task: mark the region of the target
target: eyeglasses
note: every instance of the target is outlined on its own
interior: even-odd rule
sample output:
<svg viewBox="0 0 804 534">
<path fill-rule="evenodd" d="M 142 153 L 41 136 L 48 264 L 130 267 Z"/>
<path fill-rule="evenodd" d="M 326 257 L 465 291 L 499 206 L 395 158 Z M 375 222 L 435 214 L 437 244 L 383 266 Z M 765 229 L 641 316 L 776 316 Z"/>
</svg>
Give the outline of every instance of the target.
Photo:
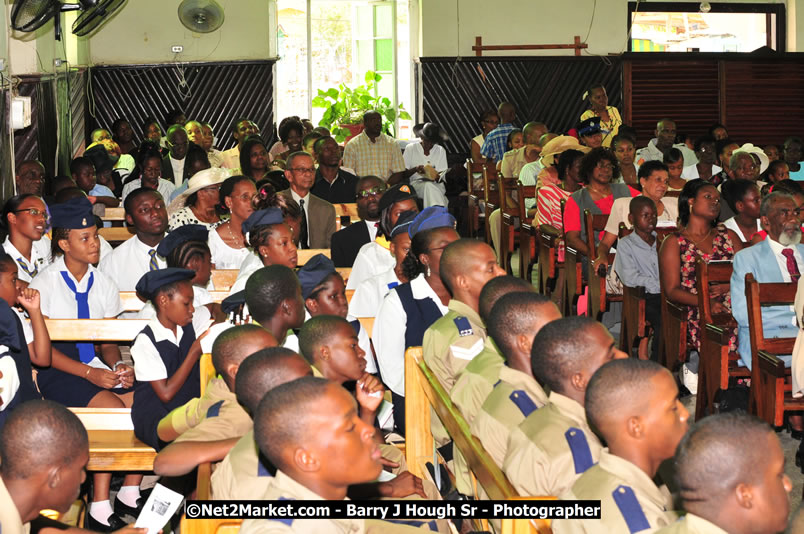
<svg viewBox="0 0 804 534">
<path fill-rule="evenodd" d="M 297 172 L 304 175 L 311 175 L 315 173 L 315 168 L 303 168 L 295 167 L 297 168 L 292 168 L 288 169 L 293 172 Z"/>
<path fill-rule="evenodd" d="M 36 217 L 41 216 L 46 217 L 47 213 L 44 211 L 34 208 L 29 208 L 27 209 L 23 209 L 14 211 L 15 214 L 26 212 L 30 213 L 31 216 Z"/>
<path fill-rule="evenodd" d="M 360 199 L 367 198 L 371 196 L 378 196 L 382 194 L 385 190 L 385 188 L 380 186 L 376 186 L 369 189 L 364 190 L 357 192 L 357 198 Z"/>
<path fill-rule="evenodd" d="M 607 169 L 612 170 L 614 169 L 614 165 L 607 161 L 600 161 L 596 166 L 597 168 L 602 169 Z"/>
<path fill-rule="evenodd" d="M 211 185 L 213 186 L 209 186 L 199 189 L 202 191 L 218 193 L 220 190 L 221 185 Z"/>
</svg>

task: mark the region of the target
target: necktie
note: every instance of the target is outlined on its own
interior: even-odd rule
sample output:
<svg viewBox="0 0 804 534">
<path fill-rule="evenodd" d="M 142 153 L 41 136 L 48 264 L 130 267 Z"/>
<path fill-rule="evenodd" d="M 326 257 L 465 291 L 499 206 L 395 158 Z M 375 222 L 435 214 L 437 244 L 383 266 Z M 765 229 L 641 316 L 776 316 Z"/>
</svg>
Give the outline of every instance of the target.
<svg viewBox="0 0 804 534">
<path fill-rule="evenodd" d="M 793 282 L 798 282 L 801 275 L 792 249 L 782 249 L 782 255 L 785 256 L 787 265 L 788 272 Z"/>
<path fill-rule="evenodd" d="M 159 265 L 158 265 L 156 257 L 157 253 L 155 249 L 150 249 L 148 253 L 150 257 L 149 266 L 149 271 L 154 271 L 159 269 Z"/>
<path fill-rule="evenodd" d="M 300 199 L 301 215 L 300 245 L 300 249 L 308 249 L 308 230 L 307 219 L 304 206 L 306 202 L 302 199 Z"/>
<path fill-rule="evenodd" d="M 74 294 L 77 302 L 77 319 L 90 319 L 90 313 L 88 299 L 88 294 L 94 282 L 94 273 L 90 273 L 86 291 L 84 292 L 78 292 L 75 284 L 66 271 L 59 272 L 68 287 Z M 86 364 L 90 362 L 95 356 L 94 344 L 90 343 L 76 343 L 78 349 L 80 361 Z"/>
<path fill-rule="evenodd" d="M 33 269 L 29 269 L 25 261 L 21 257 L 16 260 L 21 269 L 25 272 L 32 278 L 38 274 L 38 267 L 34 262 Z"/>
</svg>

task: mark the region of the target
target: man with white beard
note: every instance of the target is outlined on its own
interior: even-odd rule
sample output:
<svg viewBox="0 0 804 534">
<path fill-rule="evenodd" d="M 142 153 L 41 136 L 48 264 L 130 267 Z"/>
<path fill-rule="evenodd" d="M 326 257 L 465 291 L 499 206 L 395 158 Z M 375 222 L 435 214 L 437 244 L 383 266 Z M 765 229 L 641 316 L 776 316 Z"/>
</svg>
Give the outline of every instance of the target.
<svg viewBox="0 0 804 534">
<path fill-rule="evenodd" d="M 781 283 L 798 282 L 804 269 L 804 246 L 800 243 L 802 235 L 800 215 L 792 195 L 775 191 L 763 199 L 760 208 L 760 220 L 762 227 L 767 233 L 767 238 L 757 244 L 739 251 L 734 257 L 731 281 L 731 294 L 733 315 L 738 324 L 738 351 L 742 364 L 751 369 L 752 362 L 745 291 L 745 275 L 750 272 L 759 283 Z M 794 310 L 792 306 L 771 306 L 762 308 L 764 338 L 787 338 L 796 337 L 798 329 Z M 791 366 L 791 356 L 780 356 L 787 367 Z"/>
</svg>

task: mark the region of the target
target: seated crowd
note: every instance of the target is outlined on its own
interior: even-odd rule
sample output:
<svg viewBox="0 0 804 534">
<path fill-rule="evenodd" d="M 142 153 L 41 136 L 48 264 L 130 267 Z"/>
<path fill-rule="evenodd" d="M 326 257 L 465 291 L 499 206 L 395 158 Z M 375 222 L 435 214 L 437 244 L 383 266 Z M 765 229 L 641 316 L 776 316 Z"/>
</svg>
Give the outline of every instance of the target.
<svg viewBox="0 0 804 534">
<path fill-rule="evenodd" d="M 135 438 L 157 452 L 152 468 L 162 484 L 191 496 L 197 467 L 212 462 L 212 499 L 301 499 L 486 497 L 473 484 L 468 459 L 436 416 L 430 425 L 435 445 L 453 477 L 435 484 L 411 474 L 400 449 L 406 430 L 406 349 L 421 346 L 424 363 L 518 495 L 602 501 L 602 519 L 553 521 L 554 532 L 780 532 L 787 526 L 790 486 L 778 437 L 770 425 L 743 413 L 698 414 L 694 426 L 680 396 L 697 388 L 704 333 L 696 285 L 696 262 L 731 261 L 732 281 L 709 286 L 712 314 L 732 314 L 727 346 L 750 377 L 753 362 L 745 281 L 799 283 L 804 265 L 801 139 L 789 136 L 781 150 L 734 142 L 719 123 L 688 145 L 671 118 L 658 119 L 654 138 L 643 148 L 598 84 L 584 95 L 589 108 L 570 132 L 555 132 L 534 119 L 517 129 L 517 109 L 508 101 L 480 116 L 481 133 L 470 141 L 471 162 L 538 190 L 535 198 L 501 198 L 506 206 L 523 202 L 529 223 L 554 227 L 560 236 L 556 259 L 562 262 L 569 247 L 603 277 L 611 294 L 644 287 L 644 320 L 653 334 L 640 340 L 634 355 L 621 351 L 611 319 L 574 309 L 561 274 L 553 294 L 539 294 L 529 279 L 507 275 L 499 263 L 502 209 L 490 214 L 487 241 L 460 235 L 463 193 L 447 164 L 444 129 L 430 122 L 413 128 L 419 140 L 404 145 L 383 131 L 383 117 L 366 112 L 363 131 L 341 147 L 325 129 L 291 116 L 278 125 L 279 141 L 270 146 L 254 122 L 244 117 L 230 126 L 234 147 L 220 152 L 211 125 L 175 111 L 167 115 L 165 137 L 157 119 L 145 120 L 139 145 L 126 119 L 91 133 L 92 143 L 70 166 L 70 176 L 46 177 L 43 164 L 30 160 L 17 167 L 16 194 L 2 206 L 0 268 L 0 522 L 3 532 L 22 533 L 29 523 L 42 527 L 41 509 L 65 512 L 81 492 L 88 503 L 84 527 L 97 531 L 120 530 L 138 516 L 153 483 L 141 473 L 125 473 L 113 499 L 113 473 L 93 470 L 91 488 L 81 490 L 90 451 L 87 431 L 70 408 L 129 408 Z M 244 532 L 452 531 L 448 520 L 244 520 Z M 144 328 L 126 342 L 52 339 L 47 320 L 142 319 Z M 661 364 L 663 298 L 686 307 L 686 359 L 679 378 Z M 763 309 L 765 338 L 795 338 L 804 308 L 804 288 L 795 304 Z M 113 236 L 105 210 L 121 206 L 129 234 L 122 242 Z M 781 358 L 792 371 L 793 394 L 804 394 L 804 371 L 797 363 L 795 354 Z M 588 239 L 585 212 L 608 216 L 604 230 Z M 804 434 L 802 416 L 794 411 L 787 421 L 795 438 Z M 340 204 L 353 205 L 358 219 L 348 222 L 335 213 Z M 205 354 L 209 354 L 215 377 L 202 383 Z"/>
</svg>

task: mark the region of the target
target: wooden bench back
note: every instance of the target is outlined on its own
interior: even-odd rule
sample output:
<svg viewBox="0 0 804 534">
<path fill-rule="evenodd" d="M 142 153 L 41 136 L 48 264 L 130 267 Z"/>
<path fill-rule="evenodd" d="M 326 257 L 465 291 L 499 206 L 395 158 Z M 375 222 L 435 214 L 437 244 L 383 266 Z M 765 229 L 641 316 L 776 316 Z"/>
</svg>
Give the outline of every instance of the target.
<svg viewBox="0 0 804 534">
<path fill-rule="evenodd" d="M 517 180 L 516 184 L 518 200 L 518 208 L 520 221 L 524 221 L 529 218 L 526 210 L 524 199 L 537 199 L 538 192 L 536 186 L 526 186 Z"/>
<path fill-rule="evenodd" d="M 69 408 L 81 421 L 87 430 L 134 430 L 133 422 L 131 418 L 131 408 L 98 408 L 76 407 Z"/>
<path fill-rule="evenodd" d="M 118 244 L 123 242 L 134 236 L 134 233 L 130 231 L 128 227 L 110 227 L 108 228 L 101 228 L 98 230 L 98 234 L 110 243 Z"/>
<path fill-rule="evenodd" d="M 606 284 L 606 278 L 605 274 L 599 274 L 597 268 L 592 266 L 592 259 L 597 257 L 596 235 L 605 229 L 609 216 L 608 214 L 593 214 L 588 210 L 584 210 L 584 225 L 586 233 L 586 242 L 590 255 L 587 262 L 587 279 L 589 291 L 587 314 L 591 317 L 597 318 L 599 314 L 607 311 Z M 613 259 L 613 254 L 610 254 L 610 266 Z"/>
<path fill-rule="evenodd" d="M 125 212 L 124 207 L 105 207 L 104 214 L 101 218 L 104 221 L 112 222 L 121 221 L 125 221 Z"/>
<path fill-rule="evenodd" d="M 47 319 L 46 324 L 51 341 L 68 342 L 77 342 L 84 341 L 100 343 L 133 341 L 136 336 L 149 322 L 145 319 Z"/>
<path fill-rule="evenodd" d="M 728 320 L 728 317 L 713 317 L 708 289 L 712 283 L 730 283 L 731 276 L 733 271 L 733 265 L 731 261 L 712 261 L 708 264 L 699 258 L 696 264 L 696 289 L 698 293 L 698 303 L 700 322 L 702 327 L 707 324 L 711 324 L 722 323 Z"/>
</svg>

